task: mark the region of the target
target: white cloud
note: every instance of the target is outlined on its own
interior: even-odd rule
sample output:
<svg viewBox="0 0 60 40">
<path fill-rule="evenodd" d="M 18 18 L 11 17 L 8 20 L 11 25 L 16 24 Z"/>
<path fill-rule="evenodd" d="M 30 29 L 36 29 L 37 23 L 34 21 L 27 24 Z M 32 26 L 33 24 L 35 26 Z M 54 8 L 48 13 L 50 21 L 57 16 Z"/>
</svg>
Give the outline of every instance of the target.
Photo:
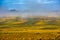
<svg viewBox="0 0 60 40">
<path fill-rule="evenodd" d="M 44 4 L 52 3 L 56 3 L 56 0 L 37 0 L 37 3 Z"/>
<path fill-rule="evenodd" d="M 17 2 L 19 3 L 11 3 L 14 4 L 26 4 L 22 2 Z"/>
<path fill-rule="evenodd" d="M 43 1 L 41 0 L 37 0 L 37 3 L 41 3 Z"/>
<path fill-rule="evenodd" d="M 44 1 L 46 2 L 42 2 L 45 3 L 56 3 L 53 1 Z"/>
</svg>

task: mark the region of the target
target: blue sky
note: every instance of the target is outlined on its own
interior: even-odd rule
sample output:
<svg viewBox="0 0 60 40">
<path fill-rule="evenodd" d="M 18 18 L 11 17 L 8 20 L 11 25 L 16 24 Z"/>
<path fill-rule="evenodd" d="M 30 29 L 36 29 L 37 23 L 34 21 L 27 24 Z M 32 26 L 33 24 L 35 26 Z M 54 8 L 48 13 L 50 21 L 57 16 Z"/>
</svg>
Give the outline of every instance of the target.
<svg viewBox="0 0 60 40">
<path fill-rule="evenodd" d="M 60 11 L 60 0 L 0 0 L 0 7 L 2 7 L 6 9 L 6 10 L 15 9 L 19 11 L 23 11 L 22 12 L 24 11 L 35 12 L 47 12 Z"/>
</svg>

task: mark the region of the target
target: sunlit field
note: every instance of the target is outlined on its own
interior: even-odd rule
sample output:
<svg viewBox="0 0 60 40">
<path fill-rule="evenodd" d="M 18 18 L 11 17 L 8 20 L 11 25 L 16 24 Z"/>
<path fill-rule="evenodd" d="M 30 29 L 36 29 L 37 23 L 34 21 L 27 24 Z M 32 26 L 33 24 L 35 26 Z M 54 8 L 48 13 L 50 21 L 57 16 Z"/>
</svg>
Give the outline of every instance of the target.
<svg viewBox="0 0 60 40">
<path fill-rule="evenodd" d="M 14 17 L 15 18 L 7 17 L 2 17 L 4 18 L 0 18 L 0 40 L 60 40 L 60 17 L 40 17 L 26 18 Z"/>
</svg>

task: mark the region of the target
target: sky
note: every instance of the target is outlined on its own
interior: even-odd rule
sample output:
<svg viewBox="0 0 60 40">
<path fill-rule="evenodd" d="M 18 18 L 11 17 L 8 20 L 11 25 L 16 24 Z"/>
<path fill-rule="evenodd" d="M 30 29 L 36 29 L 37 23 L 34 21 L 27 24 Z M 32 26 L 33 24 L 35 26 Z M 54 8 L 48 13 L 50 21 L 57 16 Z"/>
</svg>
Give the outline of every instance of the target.
<svg viewBox="0 0 60 40">
<path fill-rule="evenodd" d="M 48 15 L 49 14 L 50 15 L 51 13 L 51 16 L 53 12 L 55 16 L 56 14 L 59 15 L 60 15 L 60 0 L 0 0 L 0 10 L 1 8 L 0 12 L 1 10 L 3 11 L 4 9 L 4 13 L 7 9 L 7 11 L 13 9 L 18 10 L 16 11 L 22 12 L 22 13 L 17 13 L 19 14 L 23 14 L 24 13 L 24 15 L 28 14 L 26 13 L 23 12 L 25 12 L 27 12 L 33 15 Z M 10 13 L 12 16 L 12 14 L 15 15 L 15 13 Z M 7 14 L 9 15 L 8 12 Z M 37 13 L 38 13 L 39 14 L 37 14 Z M 3 15 L 4 14 L 2 14 L 2 15 Z M 1 14 L 1 13 L 0 13 L 0 14 Z"/>
</svg>

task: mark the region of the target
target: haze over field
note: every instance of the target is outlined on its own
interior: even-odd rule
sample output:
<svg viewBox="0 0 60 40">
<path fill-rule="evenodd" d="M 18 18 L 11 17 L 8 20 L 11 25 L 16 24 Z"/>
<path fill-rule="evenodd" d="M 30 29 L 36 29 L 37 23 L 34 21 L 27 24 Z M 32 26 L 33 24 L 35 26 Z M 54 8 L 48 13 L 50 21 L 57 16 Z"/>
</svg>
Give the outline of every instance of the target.
<svg viewBox="0 0 60 40">
<path fill-rule="evenodd" d="M 37 15 L 44 16 L 60 16 L 60 0 L 0 0 L 0 16 L 20 16 L 25 17 L 29 15 L 33 16 L 31 15 L 36 15 L 39 16 Z M 12 9 L 13 11 L 13 12 L 11 11 Z M 15 10 L 16 11 L 14 11 L 14 10 Z"/>
</svg>

